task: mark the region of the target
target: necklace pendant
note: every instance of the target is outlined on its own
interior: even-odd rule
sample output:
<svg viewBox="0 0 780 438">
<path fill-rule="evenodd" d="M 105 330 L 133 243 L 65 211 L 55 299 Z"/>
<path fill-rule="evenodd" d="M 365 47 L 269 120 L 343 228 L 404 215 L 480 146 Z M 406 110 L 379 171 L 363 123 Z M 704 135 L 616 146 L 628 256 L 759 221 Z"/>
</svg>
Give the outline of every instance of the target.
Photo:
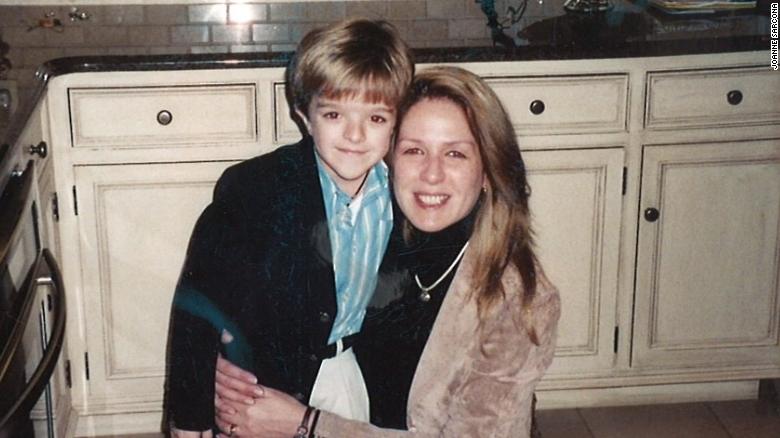
<svg viewBox="0 0 780 438">
<path fill-rule="evenodd" d="M 426 302 L 430 301 L 431 297 L 430 293 L 427 291 L 422 291 L 419 295 L 419 297 L 420 301 L 425 302 Z"/>
</svg>

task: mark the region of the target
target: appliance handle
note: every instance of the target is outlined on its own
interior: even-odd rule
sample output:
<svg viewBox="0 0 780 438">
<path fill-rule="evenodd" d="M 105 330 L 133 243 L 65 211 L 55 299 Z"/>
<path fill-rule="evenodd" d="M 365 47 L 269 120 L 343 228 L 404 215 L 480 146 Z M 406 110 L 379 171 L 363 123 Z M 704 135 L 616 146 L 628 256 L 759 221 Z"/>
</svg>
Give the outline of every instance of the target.
<svg viewBox="0 0 780 438">
<path fill-rule="evenodd" d="M 57 362 L 64 341 L 65 323 L 67 315 L 64 288 L 60 270 L 53 256 L 48 248 L 44 248 L 36 261 L 32 280 L 29 284 L 18 322 L 12 331 L 8 344 L 0 356 L 0 382 L 22 342 L 22 338 L 32 310 L 38 300 L 37 288 L 42 285 L 49 285 L 53 310 L 53 320 L 52 333 L 43 356 L 23 391 L 7 413 L 0 413 L 0 429 L 17 415 L 21 413 L 28 413 L 38 400 L 48 384 Z"/>
</svg>

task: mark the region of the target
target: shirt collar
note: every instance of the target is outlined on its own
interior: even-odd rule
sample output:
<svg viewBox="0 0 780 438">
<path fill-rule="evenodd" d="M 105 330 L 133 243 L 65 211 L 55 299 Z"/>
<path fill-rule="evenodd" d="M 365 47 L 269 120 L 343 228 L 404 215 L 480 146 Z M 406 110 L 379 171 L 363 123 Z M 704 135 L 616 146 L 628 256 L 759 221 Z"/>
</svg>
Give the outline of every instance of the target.
<svg viewBox="0 0 780 438">
<path fill-rule="evenodd" d="M 362 189 L 363 197 L 363 203 L 369 202 L 383 193 L 388 193 L 388 166 L 381 160 L 370 169 L 365 183 Z M 331 176 L 327 171 L 315 148 L 315 156 L 319 177 L 323 192 L 326 197 L 333 197 L 347 204 L 353 197 L 343 192 L 333 180 Z"/>
</svg>

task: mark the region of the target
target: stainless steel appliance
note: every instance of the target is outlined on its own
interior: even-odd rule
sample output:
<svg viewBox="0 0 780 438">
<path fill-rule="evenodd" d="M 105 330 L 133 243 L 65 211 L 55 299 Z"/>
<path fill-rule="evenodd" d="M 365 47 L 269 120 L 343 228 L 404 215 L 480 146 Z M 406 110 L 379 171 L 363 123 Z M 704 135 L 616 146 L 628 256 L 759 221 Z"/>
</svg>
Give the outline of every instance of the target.
<svg viewBox="0 0 780 438">
<path fill-rule="evenodd" d="M 37 196 L 34 161 L 30 160 L 23 171 L 14 171 L 7 181 L 0 197 L 0 437 L 54 436 L 52 396 L 48 382 L 53 372 L 62 346 L 65 323 L 65 303 L 61 277 L 52 254 L 42 246 L 39 232 Z M 37 402 L 47 419 L 43 428 L 34 428 L 29 416 Z"/>
</svg>

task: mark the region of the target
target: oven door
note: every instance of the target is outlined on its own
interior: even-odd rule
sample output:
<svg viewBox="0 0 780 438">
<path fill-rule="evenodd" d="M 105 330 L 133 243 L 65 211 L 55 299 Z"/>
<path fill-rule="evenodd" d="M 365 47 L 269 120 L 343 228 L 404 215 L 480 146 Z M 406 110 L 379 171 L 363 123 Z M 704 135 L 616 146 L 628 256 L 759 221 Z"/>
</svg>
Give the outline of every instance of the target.
<svg viewBox="0 0 780 438">
<path fill-rule="evenodd" d="M 0 199 L 0 394 L 0 438 L 16 436 L 53 436 L 51 389 L 48 384 L 62 347 L 65 324 L 65 304 L 61 276 L 51 253 L 46 249 L 42 249 L 38 230 L 34 164 L 31 160 L 22 174 L 12 176 Z M 29 413 L 40 399 L 47 416 L 46 429 L 34 431 Z"/>
</svg>

